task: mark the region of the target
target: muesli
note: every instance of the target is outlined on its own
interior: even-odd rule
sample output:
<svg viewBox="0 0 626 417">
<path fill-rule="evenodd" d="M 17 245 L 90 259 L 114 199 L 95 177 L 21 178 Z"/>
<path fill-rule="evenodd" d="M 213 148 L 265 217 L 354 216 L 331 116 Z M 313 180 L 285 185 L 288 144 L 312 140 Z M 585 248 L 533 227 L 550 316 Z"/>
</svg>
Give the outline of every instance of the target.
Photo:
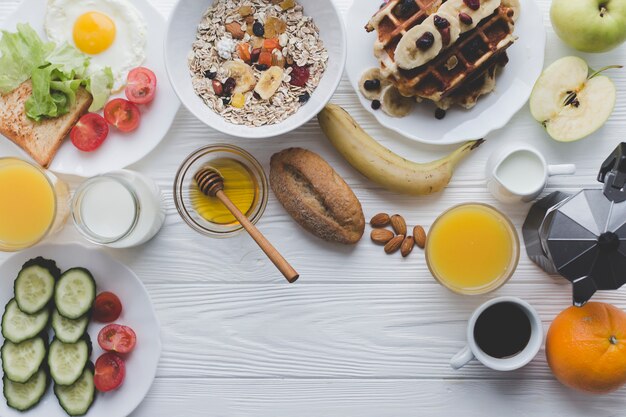
<svg viewBox="0 0 626 417">
<path fill-rule="evenodd" d="M 319 30 L 311 18 L 304 15 L 302 6 L 293 0 L 216 0 L 212 6 L 206 11 L 198 28 L 197 38 L 189 57 L 189 64 L 194 89 L 208 106 L 230 123 L 249 126 L 259 126 L 279 123 L 293 114 L 308 101 L 319 83 L 327 65 L 328 54 L 319 35 Z"/>
</svg>

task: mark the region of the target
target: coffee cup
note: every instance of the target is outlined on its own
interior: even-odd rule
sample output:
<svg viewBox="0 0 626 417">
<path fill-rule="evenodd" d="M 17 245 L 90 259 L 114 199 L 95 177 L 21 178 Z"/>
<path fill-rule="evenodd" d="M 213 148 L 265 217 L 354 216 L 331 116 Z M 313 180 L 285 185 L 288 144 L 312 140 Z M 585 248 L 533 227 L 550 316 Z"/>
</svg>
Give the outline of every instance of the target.
<svg viewBox="0 0 626 417">
<path fill-rule="evenodd" d="M 451 359 L 450 364 L 452 368 L 459 369 L 475 359 L 489 368 L 500 371 L 511 371 L 522 367 L 529 363 L 537 354 L 542 344 L 543 338 L 543 328 L 540 318 L 534 308 L 526 302 L 516 297 L 499 297 L 486 302 L 476 309 L 469 320 L 467 328 L 467 345 Z"/>
<path fill-rule="evenodd" d="M 493 153 L 486 163 L 487 188 L 498 200 L 505 203 L 515 203 L 532 201 L 539 196 L 547 184 L 549 177 L 556 175 L 570 175 L 575 173 L 576 167 L 572 164 L 549 165 L 544 157 L 536 148 L 523 144 L 510 144 Z"/>
</svg>

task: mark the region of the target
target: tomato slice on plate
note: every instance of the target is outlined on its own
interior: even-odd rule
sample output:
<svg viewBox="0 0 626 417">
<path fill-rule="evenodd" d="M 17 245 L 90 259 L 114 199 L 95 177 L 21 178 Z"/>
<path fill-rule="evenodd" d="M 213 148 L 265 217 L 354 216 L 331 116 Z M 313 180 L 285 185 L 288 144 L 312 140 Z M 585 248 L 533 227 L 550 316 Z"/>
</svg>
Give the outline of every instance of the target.
<svg viewBox="0 0 626 417">
<path fill-rule="evenodd" d="M 96 321 L 104 323 L 109 323 L 118 319 L 122 310 L 122 304 L 119 298 L 114 294 L 110 292 L 103 292 L 97 296 L 94 303 L 93 316 Z"/>
<path fill-rule="evenodd" d="M 124 99 L 118 98 L 110 101 L 104 108 L 104 117 L 108 123 L 114 126 L 122 132 L 130 132 L 136 129 L 139 125 L 141 119 L 139 108 L 133 103 Z"/>
<path fill-rule="evenodd" d="M 118 388 L 124 381 L 126 370 L 124 361 L 117 355 L 113 353 L 105 353 L 98 358 L 95 365 L 95 369 L 94 382 L 97 390 L 101 392 L 107 392 Z"/>
<path fill-rule="evenodd" d="M 131 352 L 134 348 L 136 344 L 136 333 L 129 327 L 117 324 L 110 324 L 101 329 L 98 335 L 98 342 L 101 348 L 106 351 L 124 354 Z"/>
<path fill-rule="evenodd" d="M 109 131 L 109 128 L 107 123 L 103 117 L 95 113 L 87 113 L 81 117 L 74 127 L 70 130 L 70 137 L 74 146 L 80 150 L 86 152 L 91 152 L 100 147 L 108 135 Z"/>
<path fill-rule="evenodd" d="M 127 78 L 127 85 L 125 89 L 125 94 L 128 100 L 136 104 L 147 104 L 153 100 L 156 92 L 157 79 L 154 73 L 146 67 L 139 67 L 130 71 Z"/>
</svg>

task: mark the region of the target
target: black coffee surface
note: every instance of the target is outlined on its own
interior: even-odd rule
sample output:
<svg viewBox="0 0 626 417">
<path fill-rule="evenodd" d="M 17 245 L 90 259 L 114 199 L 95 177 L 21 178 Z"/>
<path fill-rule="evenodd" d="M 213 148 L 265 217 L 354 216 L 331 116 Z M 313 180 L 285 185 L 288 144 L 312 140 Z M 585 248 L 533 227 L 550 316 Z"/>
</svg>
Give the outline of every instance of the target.
<svg viewBox="0 0 626 417">
<path fill-rule="evenodd" d="M 531 333 L 531 325 L 530 320 L 527 315 L 521 307 L 514 303 L 508 302 L 501 302 L 493 305 L 487 308 L 477 319 L 474 329 L 474 338 L 480 349 L 488 355 L 492 357 L 501 359 L 513 356 L 521 352 L 527 345 L 530 339 Z"/>
</svg>

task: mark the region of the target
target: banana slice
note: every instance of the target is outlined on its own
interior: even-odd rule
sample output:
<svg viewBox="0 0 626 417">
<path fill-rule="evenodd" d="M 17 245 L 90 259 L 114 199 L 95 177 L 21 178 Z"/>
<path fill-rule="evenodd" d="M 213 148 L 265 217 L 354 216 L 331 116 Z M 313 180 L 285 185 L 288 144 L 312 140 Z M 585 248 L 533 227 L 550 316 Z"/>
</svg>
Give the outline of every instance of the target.
<svg viewBox="0 0 626 417">
<path fill-rule="evenodd" d="M 513 20 L 513 21 L 517 21 L 520 15 L 521 9 L 520 3 L 519 0 L 502 0 L 502 5 L 503 5 L 510 8 L 514 11 L 514 15 L 512 16 Z"/>
<path fill-rule="evenodd" d="M 395 60 L 397 65 L 401 68 L 409 70 L 420 66 L 436 57 L 443 48 L 443 44 L 441 35 L 434 24 L 434 15 L 431 15 L 423 22 L 409 30 L 401 39 L 395 50 Z M 430 43 L 430 46 L 426 46 L 421 48 L 416 45 L 424 40 Z"/>
<path fill-rule="evenodd" d="M 382 90 L 390 84 L 387 78 L 383 77 L 379 68 L 375 67 L 376 68 L 371 68 L 365 71 L 362 75 L 359 82 L 359 87 L 360 91 L 366 99 L 371 100 L 375 100 L 379 99 L 381 94 Z M 377 79 L 380 84 L 378 88 L 369 90 L 365 88 L 365 81 L 376 81 Z"/>
<path fill-rule="evenodd" d="M 267 100 L 272 97 L 277 90 L 280 86 L 282 82 L 284 70 L 277 66 L 273 66 L 266 70 L 263 74 L 256 85 L 255 91 L 262 99 Z"/>
<path fill-rule="evenodd" d="M 472 18 L 472 24 L 466 24 L 464 23 L 460 24 L 461 28 L 461 33 L 468 31 L 476 27 L 480 21 L 489 16 L 500 6 L 502 0 L 480 0 L 480 7 L 476 10 L 471 9 L 465 4 L 463 0 L 449 0 L 443 4 L 438 11 L 438 13 L 444 13 L 456 17 L 456 21 L 459 21 L 459 14 L 463 13 Z"/>
<path fill-rule="evenodd" d="M 413 98 L 402 96 L 395 86 L 390 85 L 383 90 L 381 96 L 381 108 L 386 114 L 392 117 L 403 117 L 409 114 L 412 109 L 415 102 Z"/>
<path fill-rule="evenodd" d="M 231 77 L 236 80 L 236 85 L 234 89 L 234 93 L 245 93 L 252 90 L 256 84 L 256 80 L 254 72 L 250 66 L 240 61 L 229 61 L 223 64 L 223 66 L 229 77 Z"/>
</svg>

